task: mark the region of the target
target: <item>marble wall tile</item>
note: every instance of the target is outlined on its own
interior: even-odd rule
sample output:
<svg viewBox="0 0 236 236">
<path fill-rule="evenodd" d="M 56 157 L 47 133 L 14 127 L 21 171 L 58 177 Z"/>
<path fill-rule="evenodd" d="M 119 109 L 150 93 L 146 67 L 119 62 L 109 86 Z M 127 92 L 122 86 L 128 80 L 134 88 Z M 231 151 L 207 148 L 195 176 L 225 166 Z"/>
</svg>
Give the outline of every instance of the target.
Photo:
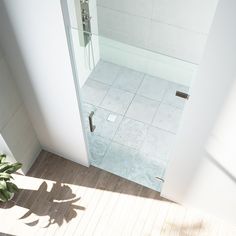
<svg viewBox="0 0 236 236">
<path fill-rule="evenodd" d="M 135 161 L 135 157 L 138 153 L 138 151 L 136 150 L 114 142 L 112 142 L 100 166 L 102 168 L 108 171 L 123 177 L 126 178 L 131 174 L 134 170 L 135 163 L 132 163 Z"/>
<path fill-rule="evenodd" d="M 144 79 L 137 93 L 148 98 L 153 99 L 157 101 L 161 101 L 162 100 L 167 88 L 168 82 L 165 80 L 150 76 L 146 75 L 145 75 Z"/>
<path fill-rule="evenodd" d="M 97 65 L 90 76 L 91 78 L 95 80 L 106 84 L 111 85 L 113 84 L 118 74 L 121 69 L 121 67 L 112 63 L 101 60 Z"/>
<path fill-rule="evenodd" d="M 94 124 L 96 127 L 95 131 L 94 132 L 95 134 L 105 138 L 112 139 L 114 136 L 123 118 L 121 115 L 111 112 L 111 111 L 100 108 L 97 108 L 94 115 Z M 116 116 L 116 118 L 114 122 L 108 120 L 109 115 L 111 115 L 111 114 Z"/>
<path fill-rule="evenodd" d="M 128 108 L 134 96 L 134 94 L 121 89 L 111 88 L 108 92 L 100 106 L 105 109 L 118 113 L 124 115 Z"/>
<path fill-rule="evenodd" d="M 147 127 L 149 127 L 145 124 L 141 122 L 133 120 L 128 118 L 124 118 L 114 138 L 114 142 L 115 141 L 118 143 L 128 146 L 132 148 L 136 148 L 136 149 L 140 148 L 146 137 Z"/>
<path fill-rule="evenodd" d="M 119 73 L 115 82 L 114 81 L 113 87 L 125 90 L 129 92 L 136 93 L 141 84 L 142 80 L 143 80 L 144 74 L 127 68 L 123 68 Z"/>
<path fill-rule="evenodd" d="M 162 159 L 168 159 L 169 154 L 173 145 L 173 143 L 175 139 L 175 135 L 168 132 L 152 126 L 149 126 L 146 137 L 144 141 L 140 150 L 140 152 L 145 154 L 147 155 L 160 157 Z"/>
<path fill-rule="evenodd" d="M 105 138 L 92 134 L 90 134 L 88 139 L 89 143 L 90 151 L 90 161 L 92 165 L 99 167 L 100 164 L 102 163 L 104 155 L 105 155 L 108 148 L 110 144 L 111 140 Z"/>
<path fill-rule="evenodd" d="M 108 91 L 110 87 L 110 86 L 107 85 L 96 81 L 94 80 L 89 79 L 85 84 L 82 89 L 82 93 L 81 95 L 83 102 L 86 102 L 97 106 L 98 105 L 101 103 Z"/>
<path fill-rule="evenodd" d="M 182 114 L 182 110 L 166 104 L 161 104 L 153 120 L 152 125 L 176 134 L 178 130 Z"/>
<path fill-rule="evenodd" d="M 150 124 L 151 123 L 156 112 L 159 106 L 160 102 L 147 98 L 146 98 L 142 96 L 136 95 L 131 104 L 129 107 L 128 111 L 126 112 L 126 116 L 133 119 L 146 123 Z"/>
</svg>

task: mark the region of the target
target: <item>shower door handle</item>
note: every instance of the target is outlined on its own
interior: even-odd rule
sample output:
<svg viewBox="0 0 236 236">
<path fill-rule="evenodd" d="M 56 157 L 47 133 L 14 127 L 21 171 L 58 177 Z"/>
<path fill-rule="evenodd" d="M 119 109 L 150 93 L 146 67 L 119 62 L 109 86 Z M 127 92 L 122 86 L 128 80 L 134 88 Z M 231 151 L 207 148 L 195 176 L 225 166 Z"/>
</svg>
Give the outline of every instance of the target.
<svg viewBox="0 0 236 236">
<path fill-rule="evenodd" d="M 92 111 L 89 116 L 89 122 L 90 132 L 94 132 L 94 131 L 96 127 L 97 126 L 93 125 L 93 121 L 94 111 Z"/>
<path fill-rule="evenodd" d="M 155 178 L 163 183 L 165 182 L 164 179 L 157 176 L 156 178 L 155 176 Z"/>
</svg>

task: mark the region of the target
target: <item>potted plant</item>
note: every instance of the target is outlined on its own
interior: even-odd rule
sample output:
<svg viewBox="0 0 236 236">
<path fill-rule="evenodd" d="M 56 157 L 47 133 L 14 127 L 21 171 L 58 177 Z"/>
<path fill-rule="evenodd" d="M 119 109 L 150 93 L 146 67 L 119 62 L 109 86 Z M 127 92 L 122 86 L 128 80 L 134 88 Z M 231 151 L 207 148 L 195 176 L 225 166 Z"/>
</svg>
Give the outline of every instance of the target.
<svg viewBox="0 0 236 236">
<path fill-rule="evenodd" d="M 5 202 L 11 200 L 16 192 L 19 190 L 17 186 L 13 183 L 10 180 L 14 178 L 10 175 L 15 172 L 22 167 L 22 164 L 17 162 L 12 164 L 8 162 L 4 161 L 6 160 L 6 155 L 4 154 L 0 154 L 0 202 Z"/>
</svg>

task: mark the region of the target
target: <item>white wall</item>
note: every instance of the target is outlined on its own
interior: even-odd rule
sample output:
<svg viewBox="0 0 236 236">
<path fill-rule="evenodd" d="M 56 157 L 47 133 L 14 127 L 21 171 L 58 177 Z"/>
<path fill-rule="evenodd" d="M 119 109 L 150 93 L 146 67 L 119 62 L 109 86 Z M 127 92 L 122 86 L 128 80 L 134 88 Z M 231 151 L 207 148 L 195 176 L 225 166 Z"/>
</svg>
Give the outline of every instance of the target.
<svg viewBox="0 0 236 236">
<path fill-rule="evenodd" d="M 0 50 L 0 152 L 5 153 L 9 156 L 10 161 L 14 162 L 17 161 L 23 163 L 22 171 L 25 173 L 28 171 L 35 159 L 38 155 L 41 149 L 40 145 L 36 136 L 35 132 L 29 119 L 23 103 L 18 93 L 18 91 L 8 66 Z"/>
<path fill-rule="evenodd" d="M 177 144 L 171 155 L 171 160 L 166 173 L 164 186 L 162 192 L 163 196 L 183 204 L 199 208 L 227 220 L 232 221 L 235 225 L 236 213 L 236 149 L 235 145 L 236 135 L 235 113 L 236 101 L 236 33 L 235 20 L 236 4 L 235 0 L 220 0 L 209 36 L 204 57 L 192 90 L 190 100 L 187 105 L 182 122 L 182 128 L 179 133 Z"/>
<path fill-rule="evenodd" d="M 1 45 L 4 50 L 9 65 L 20 90 L 38 138 L 43 148 L 58 154 L 64 157 L 85 165 L 89 165 L 81 121 L 74 81 L 68 49 L 60 0 L 7 0 L 0 2 L 0 29 L 1 33 L 0 40 Z"/>
<path fill-rule="evenodd" d="M 99 33 L 105 37 L 135 46 L 147 49 L 152 51 L 161 53 L 197 64 L 200 62 L 203 52 L 208 33 L 214 14 L 218 0 L 119 0 L 98 0 L 98 15 Z"/>
</svg>

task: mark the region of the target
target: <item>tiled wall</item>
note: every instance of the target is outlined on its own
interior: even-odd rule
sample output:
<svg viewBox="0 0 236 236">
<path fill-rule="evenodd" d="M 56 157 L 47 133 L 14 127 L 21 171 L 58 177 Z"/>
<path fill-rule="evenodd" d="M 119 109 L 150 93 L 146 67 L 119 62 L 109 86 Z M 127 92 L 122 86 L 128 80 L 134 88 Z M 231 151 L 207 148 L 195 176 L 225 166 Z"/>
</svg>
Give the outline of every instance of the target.
<svg viewBox="0 0 236 236">
<path fill-rule="evenodd" d="M 205 44 L 218 0 L 118 0 L 97 0 L 98 10 L 98 14 L 99 34 L 108 38 L 139 47 L 147 49 L 152 51 L 161 53 L 197 64 L 200 62 L 203 52 Z"/>
<path fill-rule="evenodd" d="M 0 152 L 5 152 L 9 155 L 11 155 L 11 160 L 14 161 L 16 160 L 23 163 L 23 172 L 27 172 L 30 167 L 38 154 L 40 150 L 40 145 L 38 141 L 35 133 L 21 99 L 18 93 L 17 88 L 12 78 L 8 67 L 0 51 Z"/>
</svg>

